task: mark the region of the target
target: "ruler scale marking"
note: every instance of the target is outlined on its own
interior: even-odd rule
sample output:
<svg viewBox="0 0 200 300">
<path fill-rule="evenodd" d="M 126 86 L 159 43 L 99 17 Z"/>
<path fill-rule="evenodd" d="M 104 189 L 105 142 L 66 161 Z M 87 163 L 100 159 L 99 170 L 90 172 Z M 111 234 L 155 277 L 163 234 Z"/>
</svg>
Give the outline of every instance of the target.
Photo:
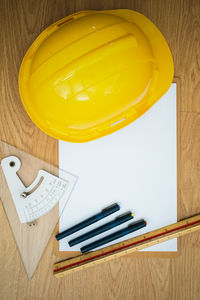
<svg viewBox="0 0 200 300">
<path fill-rule="evenodd" d="M 102 249 L 87 253 L 76 257 L 70 258 L 64 261 L 60 262 L 54 264 L 54 268 L 53 272 L 56 277 L 61 277 L 69 273 L 74 272 L 93 265 L 104 262 L 129 253 L 143 249 L 156 244 L 176 237 L 181 236 L 194 231 L 200 230 L 200 215 L 195 216 L 167 226 L 130 239 L 123 242 L 119 243 L 106 247 Z"/>
</svg>

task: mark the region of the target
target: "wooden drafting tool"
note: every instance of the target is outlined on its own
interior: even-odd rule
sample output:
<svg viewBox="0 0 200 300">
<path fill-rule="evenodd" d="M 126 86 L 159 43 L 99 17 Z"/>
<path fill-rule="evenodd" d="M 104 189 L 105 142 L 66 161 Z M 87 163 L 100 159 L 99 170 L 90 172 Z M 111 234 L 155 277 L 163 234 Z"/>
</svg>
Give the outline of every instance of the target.
<svg viewBox="0 0 200 300">
<path fill-rule="evenodd" d="M 91 252 L 53 264 L 53 274 L 58 278 L 77 271 L 82 270 L 88 267 L 94 266 L 97 264 L 105 262 L 130 253 L 134 252 L 174 238 L 190 233 L 200 230 L 200 214 L 195 216 L 161 228 L 141 235 L 113 245 L 104 248 L 96 251 Z"/>
<path fill-rule="evenodd" d="M 0 156 L 1 160 L 0 175 L 0 198 L 7 216 L 26 271 L 30 280 L 37 266 L 45 248 L 63 211 L 76 182 L 77 177 L 67 172 L 62 171 L 55 167 L 35 157 L 1 141 L 0 142 Z M 58 209 L 58 203 L 62 199 L 62 207 L 59 214 Z"/>
</svg>

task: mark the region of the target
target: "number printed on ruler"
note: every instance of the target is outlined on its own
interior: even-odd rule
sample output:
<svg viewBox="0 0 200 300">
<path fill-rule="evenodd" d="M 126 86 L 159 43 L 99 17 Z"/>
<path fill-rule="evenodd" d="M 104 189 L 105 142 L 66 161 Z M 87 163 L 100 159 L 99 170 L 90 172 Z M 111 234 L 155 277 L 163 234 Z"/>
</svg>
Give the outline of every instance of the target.
<svg viewBox="0 0 200 300">
<path fill-rule="evenodd" d="M 51 175 L 52 176 L 45 177 L 43 181 L 38 189 L 38 192 L 37 190 L 24 199 L 24 212 L 27 220 L 33 219 L 32 220 L 36 219 L 45 214 L 54 207 L 57 202 L 65 195 L 68 186 L 68 182 L 65 181 L 55 176 Z"/>
</svg>

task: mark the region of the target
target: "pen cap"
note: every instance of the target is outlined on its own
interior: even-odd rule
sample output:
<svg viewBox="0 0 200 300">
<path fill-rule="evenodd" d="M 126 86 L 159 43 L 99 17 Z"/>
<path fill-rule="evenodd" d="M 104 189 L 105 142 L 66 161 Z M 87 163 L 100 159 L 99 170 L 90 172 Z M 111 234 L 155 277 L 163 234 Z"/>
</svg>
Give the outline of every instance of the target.
<svg viewBox="0 0 200 300">
<path fill-rule="evenodd" d="M 109 215 L 119 210 L 120 210 L 120 206 L 116 203 L 102 210 L 102 215 L 103 213 L 104 217 Z"/>
<path fill-rule="evenodd" d="M 128 227 L 130 231 L 134 231 L 142 228 L 146 226 L 147 224 L 145 220 L 140 220 L 137 222 L 133 223 L 128 226 Z"/>
<path fill-rule="evenodd" d="M 116 217 L 115 221 L 120 224 L 121 223 L 122 223 L 134 218 L 134 216 L 132 212 L 128 212 L 128 213 L 123 214 L 117 217 Z"/>
</svg>

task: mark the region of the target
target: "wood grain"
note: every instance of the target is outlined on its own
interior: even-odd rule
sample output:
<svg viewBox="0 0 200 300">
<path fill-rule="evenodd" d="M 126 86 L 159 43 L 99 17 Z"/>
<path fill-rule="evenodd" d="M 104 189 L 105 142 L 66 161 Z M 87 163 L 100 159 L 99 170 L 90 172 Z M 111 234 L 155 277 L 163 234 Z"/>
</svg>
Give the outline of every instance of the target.
<svg viewBox="0 0 200 300">
<path fill-rule="evenodd" d="M 1 185 L 0 194 L 0 198 L 3 204 L 4 209 L 10 224 L 10 228 L 15 238 L 18 249 L 26 271 L 29 279 L 32 277 L 44 252 L 50 238 L 53 233 L 58 220 L 59 210 L 59 205 L 58 203 L 46 214 L 41 218 L 36 221 L 36 226 L 32 227 L 28 227 L 27 223 L 21 224 L 10 192 L 2 169 L 0 167 L 0 179 Z M 26 187 L 30 186 L 36 178 L 40 169 L 47 171 L 56 176 L 58 175 L 58 169 L 55 167 L 33 156 L 0 141 L 0 160 L 8 156 L 13 155 L 17 156 L 22 163 L 22 166 L 18 173 L 23 182 Z"/>
<path fill-rule="evenodd" d="M 172 51 L 175 65 L 175 73 L 181 80 L 181 137 L 180 170 L 181 174 L 180 181 L 180 217 L 187 217 L 200 211 L 200 187 L 199 183 L 200 173 L 200 164 L 199 160 L 200 146 L 200 64 L 199 56 L 200 46 L 200 0 L 107 0 L 101 1 L 93 0 L 56 0 L 0 0 L 0 24 L 1 28 L 0 43 L 1 48 L 0 67 L 0 139 L 12 144 L 29 153 L 56 165 L 58 164 L 58 146 L 57 141 L 41 132 L 29 119 L 21 103 L 18 91 L 18 73 L 21 61 L 27 49 L 42 30 L 55 21 L 73 12 L 86 9 L 97 9 L 130 8 L 142 13 L 151 19 L 158 27 L 166 38 Z M 62 279 L 55 279 L 52 274 L 52 266 L 56 259 L 53 252 L 53 236 L 50 241 L 42 259 L 32 280 L 28 281 L 5 215 L 0 205 L 0 226 L 1 230 L 0 253 L 0 299 L 43 299 L 93 299 L 97 300 L 124 299 L 150 300 L 155 299 L 169 300 L 174 299 L 194 300 L 199 299 L 200 291 L 200 234 L 196 233 L 180 238 L 181 254 L 178 258 L 129 258 L 116 260 L 79 273 L 70 275 Z"/>
</svg>

